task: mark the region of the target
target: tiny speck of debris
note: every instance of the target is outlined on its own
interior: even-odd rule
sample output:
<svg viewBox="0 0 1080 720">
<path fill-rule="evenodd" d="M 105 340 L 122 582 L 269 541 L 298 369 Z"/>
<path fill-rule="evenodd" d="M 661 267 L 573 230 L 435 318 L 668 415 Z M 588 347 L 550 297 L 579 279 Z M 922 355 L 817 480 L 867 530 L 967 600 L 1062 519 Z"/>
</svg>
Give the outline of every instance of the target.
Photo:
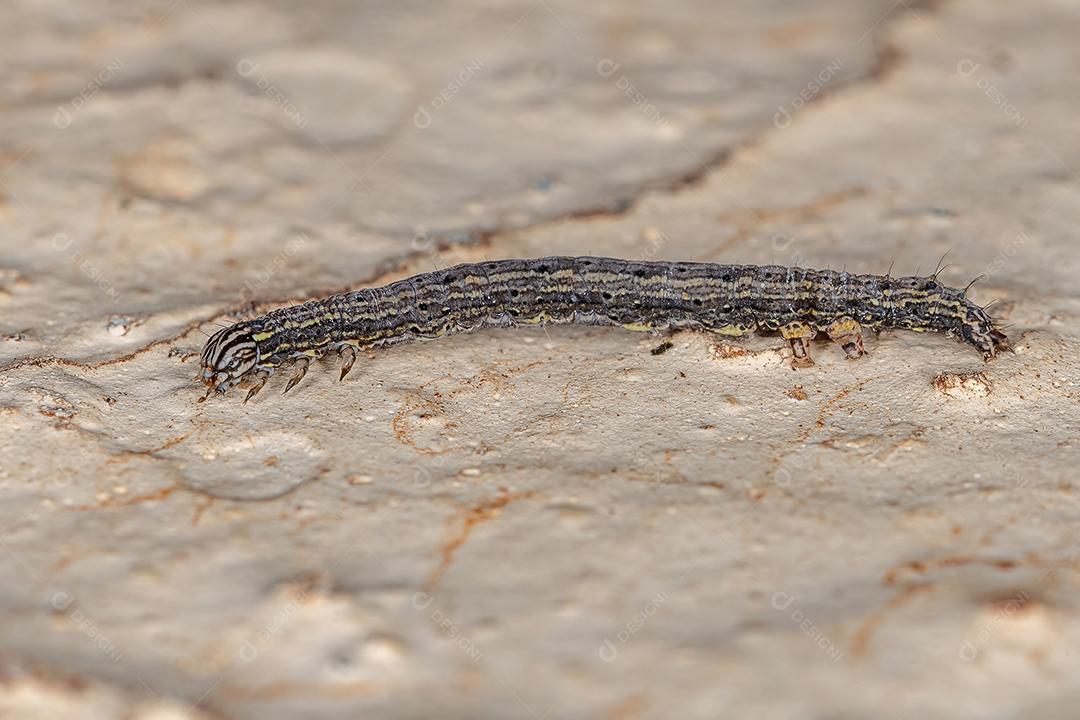
<svg viewBox="0 0 1080 720">
<path fill-rule="evenodd" d="M 786 395 L 790 398 L 797 401 L 804 401 L 808 398 L 802 385 L 796 385 L 793 389 L 787 392 Z"/>
<path fill-rule="evenodd" d="M 477 468 L 466 468 L 461 471 L 461 475 L 474 477 L 480 475 L 481 471 Z"/>
<path fill-rule="evenodd" d="M 107 327 L 107 331 L 116 338 L 127 334 L 135 323 L 135 319 L 129 316 L 115 316 L 109 320 Z"/>
<path fill-rule="evenodd" d="M 651 353 L 653 356 L 662 354 L 672 347 L 673 347 L 673 343 L 669 340 L 663 342 L 659 345 L 651 350 Z"/>
<path fill-rule="evenodd" d="M 52 405 L 45 405 L 39 408 L 40 414 L 50 417 L 56 417 L 62 419 L 70 419 L 77 413 L 71 408 Z"/>
<path fill-rule="evenodd" d="M 984 372 L 960 373 L 946 373 L 942 372 L 933 378 L 932 384 L 937 390 L 950 397 L 961 398 L 987 397 L 991 392 L 992 385 Z"/>
<path fill-rule="evenodd" d="M 716 343 L 710 346 L 710 354 L 714 357 L 724 359 L 747 356 L 751 354 L 748 350 L 740 346 L 724 343 Z"/>
<path fill-rule="evenodd" d="M 368 485 L 374 483 L 374 478 L 367 475 L 350 475 L 347 479 L 348 484 L 353 486 L 360 485 Z"/>
</svg>

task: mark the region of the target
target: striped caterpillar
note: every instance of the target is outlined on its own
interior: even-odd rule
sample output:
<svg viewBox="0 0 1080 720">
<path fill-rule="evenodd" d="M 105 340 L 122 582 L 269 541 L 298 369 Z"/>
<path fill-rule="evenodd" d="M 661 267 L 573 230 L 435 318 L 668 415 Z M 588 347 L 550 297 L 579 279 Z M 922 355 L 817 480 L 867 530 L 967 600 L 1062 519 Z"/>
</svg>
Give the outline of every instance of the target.
<svg viewBox="0 0 1080 720">
<path fill-rule="evenodd" d="M 252 384 L 244 402 L 260 391 L 270 376 L 286 362 L 298 367 L 285 388 L 286 393 L 303 378 L 311 361 L 331 351 L 342 357 L 341 380 L 352 369 L 358 350 L 491 327 L 569 323 L 619 326 L 636 331 L 704 330 L 733 337 L 759 331 L 778 331 L 791 344 L 793 366 L 810 365 L 809 343 L 820 331 L 839 344 L 850 359 L 864 355 L 861 328 L 945 332 L 975 347 L 989 361 L 1009 343 L 987 312 L 966 298 L 965 291 L 939 285 L 935 277 L 894 277 L 783 267 L 680 262 L 648 262 L 596 257 L 551 257 L 536 259 L 512 259 L 460 265 L 418 275 L 380 287 L 341 294 L 277 310 L 218 331 L 209 339 L 201 356 L 202 378 L 210 392 L 222 393 L 243 381 Z"/>
</svg>

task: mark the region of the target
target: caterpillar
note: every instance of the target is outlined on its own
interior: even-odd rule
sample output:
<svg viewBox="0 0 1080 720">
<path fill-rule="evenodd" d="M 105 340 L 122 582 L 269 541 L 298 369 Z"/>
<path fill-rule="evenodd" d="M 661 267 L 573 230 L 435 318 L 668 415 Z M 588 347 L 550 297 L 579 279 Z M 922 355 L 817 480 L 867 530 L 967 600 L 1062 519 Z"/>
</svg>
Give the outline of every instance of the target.
<svg viewBox="0 0 1080 720">
<path fill-rule="evenodd" d="M 985 310 L 966 298 L 966 291 L 943 286 L 932 276 L 894 277 L 800 268 L 559 256 L 534 259 L 510 259 L 460 265 L 413 276 L 384 286 L 346 293 L 274 310 L 260 317 L 236 323 L 211 335 L 201 355 L 201 379 L 209 387 L 204 398 L 243 382 L 252 385 L 244 401 L 251 400 L 282 365 L 295 364 L 296 371 L 286 385 L 286 393 L 302 380 L 312 360 L 333 351 L 342 358 L 341 381 L 351 371 L 359 350 L 491 327 L 572 323 L 620 326 L 629 330 L 657 332 L 692 329 L 734 336 L 775 330 L 790 343 L 793 367 L 811 365 L 810 342 L 822 331 L 852 359 L 864 355 L 861 328 L 945 332 L 976 348 L 987 362 L 1008 346 L 1008 339 Z"/>
</svg>

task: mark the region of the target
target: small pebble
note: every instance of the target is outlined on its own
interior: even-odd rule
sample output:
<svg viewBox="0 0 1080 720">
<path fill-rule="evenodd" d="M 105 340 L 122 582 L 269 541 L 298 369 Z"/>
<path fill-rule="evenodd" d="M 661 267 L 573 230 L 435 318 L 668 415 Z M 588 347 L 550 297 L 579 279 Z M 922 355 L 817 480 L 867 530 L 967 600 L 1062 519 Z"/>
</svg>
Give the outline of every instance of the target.
<svg viewBox="0 0 1080 720">
<path fill-rule="evenodd" d="M 134 318 L 127 316 L 116 316 L 111 318 L 107 326 L 107 331 L 116 338 L 127 334 L 134 323 Z"/>
</svg>

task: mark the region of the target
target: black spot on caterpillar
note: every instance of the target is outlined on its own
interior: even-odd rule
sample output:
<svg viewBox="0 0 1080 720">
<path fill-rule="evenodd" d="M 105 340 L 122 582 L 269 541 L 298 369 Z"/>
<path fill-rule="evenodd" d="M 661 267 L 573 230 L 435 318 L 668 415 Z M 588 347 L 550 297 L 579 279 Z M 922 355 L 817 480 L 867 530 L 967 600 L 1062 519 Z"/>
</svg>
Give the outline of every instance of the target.
<svg viewBox="0 0 1080 720">
<path fill-rule="evenodd" d="M 741 335 L 759 331 L 778 331 L 791 344 L 794 365 L 810 365 L 809 342 L 823 331 L 853 359 L 863 355 L 861 328 L 945 332 L 973 346 L 989 361 L 1009 343 L 987 312 L 967 299 L 965 291 L 943 286 L 932 276 L 893 277 L 785 267 L 679 262 L 648 262 L 596 257 L 548 257 L 536 259 L 512 259 L 461 265 L 400 280 L 382 287 L 347 293 L 275 310 L 258 318 L 239 322 L 212 335 L 202 354 L 202 378 L 211 390 L 221 393 L 243 381 L 250 381 L 249 400 L 284 363 L 295 363 L 298 369 L 285 388 L 286 393 L 303 377 L 311 360 L 333 351 L 343 358 L 342 380 L 352 367 L 358 350 L 491 327 L 569 323 L 618 326 L 641 331 L 703 330 L 726 335 Z"/>
</svg>

